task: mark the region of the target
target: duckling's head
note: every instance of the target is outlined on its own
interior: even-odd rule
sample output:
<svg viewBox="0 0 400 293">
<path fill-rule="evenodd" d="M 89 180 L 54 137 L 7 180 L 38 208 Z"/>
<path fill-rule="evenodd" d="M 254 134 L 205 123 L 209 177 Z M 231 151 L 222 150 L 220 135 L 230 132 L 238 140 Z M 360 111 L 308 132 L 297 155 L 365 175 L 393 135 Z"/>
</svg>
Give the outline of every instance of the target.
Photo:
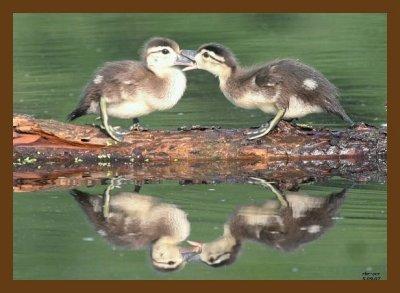
<svg viewBox="0 0 400 293">
<path fill-rule="evenodd" d="M 187 67 L 183 69 L 185 71 L 195 69 L 202 69 L 208 71 L 213 74 L 220 77 L 228 76 L 238 67 L 238 63 L 234 55 L 231 50 L 227 48 L 220 44 L 215 43 L 211 43 L 200 46 L 197 51 L 187 50 L 182 50 L 181 54 L 195 62 L 195 64 Z"/>
<path fill-rule="evenodd" d="M 181 268 L 189 261 L 194 257 L 200 253 L 199 247 L 185 248 L 181 247 L 176 244 L 172 243 L 167 243 L 158 241 L 152 246 L 151 251 L 151 255 L 152 263 L 155 268 L 160 271 L 172 271 L 177 270 Z"/>
<path fill-rule="evenodd" d="M 180 54 L 180 49 L 178 44 L 174 41 L 166 38 L 157 37 L 149 40 L 145 45 L 142 53 L 142 57 L 146 64 L 149 69 L 155 72 L 162 72 L 173 66 L 181 65 L 188 66 L 193 65 L 193 61 L 186 57 Z"/>
<path fill-rule="evenodd" d="M 241 247 L 241 243 L 230 236 L 223 236 L 212 242 L 204 243 L 199 243 L 191 241 L 187 241 L 192 245 L 201 246 L 200 260 L 207 264 L 214 267 L 218 267 L 226 265 L 231 265 L 236 259 L 238 254 Z"/>
<path fill-rule="evenodd" d="M 179 269 L 184 263 L 184 258 L 181 253 L 179 248 L 176 244 L 168 243 L 156 242 L 151 249 L 151 257 L 153 266 L 157 269 L 161 271 L 171 271 Z"/>
</svg>

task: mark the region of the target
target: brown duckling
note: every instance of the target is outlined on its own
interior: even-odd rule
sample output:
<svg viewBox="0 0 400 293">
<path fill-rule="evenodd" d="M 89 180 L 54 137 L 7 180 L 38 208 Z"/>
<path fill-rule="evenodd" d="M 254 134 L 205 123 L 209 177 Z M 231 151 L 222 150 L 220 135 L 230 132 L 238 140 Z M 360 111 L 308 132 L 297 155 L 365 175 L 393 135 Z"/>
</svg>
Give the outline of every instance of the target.
<svg viewBox="0 0 400 293">
<path fill-rule="evenodd" d="M 125 119 L 133 119 L 134 128 L 138 128 L 138 117 L 157 111 L 167 110 L 175 106 L 182 96 L 186 88 L 186 77 L 176 65 L 191 65 L 192 61 L 181 55 L 179 45 L 173 40 L 157 37 L 149 40 L 144 47 L 141 61 L 134 61 L 128 60 L 124 61 L 108 62 L 94 74 L 94 76 L 84 89 L 83 96 L 76 109 L 68 115 L 68 120 L 71 121 L 83 115 L 100 113 L 104 128 L 111 137 L 121 142 L 126 131 L 118 131 L 107 123 L 109 116 Z"/>
<path fill-rule="evenodd" d="M 92 195 L 75 189 L 71 190 L 71 193 L 79 204 L 98 233 L 112 244 L 130 249 L 136 250 L 150 247 L 150 253 L 152 264 L 157 270 L 164 271 L 171 271 L 176 270 L 184 266 L 184 264 L 199 252 L 199 248 L 185 248 L 180 246 L 180 243 L 186 239 L 190 233 L 190 223 L 187 218 L 187 214 L 176 206 L 172 204 L 163 203 L 158 199 L 151 196 L 141 195 L 135 192 L 122 192 L 116 195 L 110 196 L 111 184 L 106 190 L 104 196 L 96 195 Z"/>
<path fill-rule="evenodd" d="M 280 251 L 288 252 L 297 249 L 302 245 L 315 240 L 325 233 L 328 229 L 334 225 L 333 219 L 345 198 L 346 189 L 336 193 L 333 193 L 327 197 L 314 197 L 298 193 L 290 193 L 285 195 L 277 189 L 270 183 L 258 178 L 252 178 L 252 183 L 259 184 L 272 190 L 278 200 L 268 200 L 264 204 L 258 205 L 241 206 L 236 210 L 224 226 L 224 231 L 222 236 L 215 240 L 207 243 L 200 243 L 192 241 L 187 241 L 196 247 L 201 247 L 200 259 L 205 263 L 215 267 L 232 264 L 236 259 L 239 252 L 244 241 L 254 241 L 264 244 Z"/>
<path fill-rule="evenodd" d="M 186 67 L 183 71 L 194 69 L 202 69 L 210 72 L 219 78 L 220 88 L 226 98 L 236 106 L 247 109 L 259 109 L 266 113 L 276 115 L 273 119 L 255 131 L 249 132 L 249 139 L 256 139 L 266 135 L 273 129 L 281 119 L 289 120 L 302 117 L 312 113 L 328 112 L 336 115 L 352 125 L 353 123 L 344 110 L 337 98 L 338 90 L 325 76 L 310 66 L 291 59 L 274 60 L 264 65 L 247 68 L 241 67 L 232 52 L 227 48 L 219 44 L 212 43 L 203 45 L 196 51 L 188 50 L 182 50 L 182 54 L 196 62 L 194 65 Z"/>
</svg>

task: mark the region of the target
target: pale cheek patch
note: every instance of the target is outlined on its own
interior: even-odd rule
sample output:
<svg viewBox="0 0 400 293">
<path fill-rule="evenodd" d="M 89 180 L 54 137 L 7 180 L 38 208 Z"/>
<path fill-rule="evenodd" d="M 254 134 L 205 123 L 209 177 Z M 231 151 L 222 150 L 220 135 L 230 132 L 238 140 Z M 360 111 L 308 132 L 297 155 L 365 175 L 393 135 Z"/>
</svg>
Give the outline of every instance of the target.
<svg viewBox="0 0 400 293">
<path fill-rule="evenodd" d="M 102 82 L 103 80 L 103 76 L 101 75 L 96 75 L 96 76 L 93 81 L 95 84 L 98 84 Z"/>
<path fill-rule="evenodd" d="M 308 90 L 312 90 L 316 89 L 318 85 L 316 81 L 312 79 L 305 79 L 303 82 L 303 87 Z"/>
</svg>

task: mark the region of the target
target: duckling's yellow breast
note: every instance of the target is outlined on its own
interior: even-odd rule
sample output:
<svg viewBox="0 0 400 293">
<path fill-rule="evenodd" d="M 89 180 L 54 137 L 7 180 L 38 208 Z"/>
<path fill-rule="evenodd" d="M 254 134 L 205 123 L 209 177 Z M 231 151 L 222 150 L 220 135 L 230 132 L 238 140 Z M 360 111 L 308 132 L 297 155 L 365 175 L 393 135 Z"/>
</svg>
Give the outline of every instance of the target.
<svg viewBox="0 0 400 293">
<path fill-rule="evenodd" d="M 150 107 L 160 111 L 169 109 L 175 106 L 184 94 L 186 87 L 186 78 L 182 71 L 178 69 L 172 68 L 164 77 L 164 86 L 160 92 L 155 92 L 150 95 L 146 101 L 149 106 Z"/>
</svg>

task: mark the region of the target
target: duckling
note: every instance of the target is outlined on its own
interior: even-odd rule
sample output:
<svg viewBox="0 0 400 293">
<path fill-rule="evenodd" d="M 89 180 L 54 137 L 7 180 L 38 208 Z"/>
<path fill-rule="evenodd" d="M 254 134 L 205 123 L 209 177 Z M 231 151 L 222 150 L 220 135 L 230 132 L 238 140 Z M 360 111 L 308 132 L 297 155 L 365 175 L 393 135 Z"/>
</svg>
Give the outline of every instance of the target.
<svg viewBox="0 0 400 293">
<path fill-rule="evenodd" d="M 79 204 L 98 233 L 112 244 L 130 249 L 137 250 L 150 246 L 150 253 L 152 264 L 157 270 L 164 271 L 172 271 L 183 267 L 185 263 L 199 253 L 198 248 L 187 248 L 181 247 L 178 245 L 190 235 L 190 223 L 187 218 L 187 214 L 176 206 L 172 204 L 163 203 L 158 199 L 154 197 L 145 195 L 141 195 L 135 192 L 122 192 L 112 196 L 109 193 L 111 189 L 109 185 L 105 192 L 105 196 L 96 196 L 74 189 L 70 192 Z"/>
<path fill-rule="evenodd" d="M 337 98 L 338 90 L 325 76 L 312 67 L 291 59 L 274 60 L 264 65 L 247 68 L 242 68 L 239 64 L 231 50 L 219 44 L 213 43 L 202 45 L 197 51 L 189 50 L 182 50 L 183 55 L 195 61 L 194 65 L 186 67 L 182 70 L 202 69 L 210 72 L 219 78 L 220 88 L 227 99 L 235 105 L 245 109 L 258 109 L 269 114 L 276 114 L 273 119 L 254 131 L 248 132 L 250 141 L 267 135 L 278 123 L 282 119 L 292 120 L 313 113 L 328 112 L 336 115 L 352 125 L 353 123 L 342 107 Z"/>
<path fill-rule="evenodd" d="M 344 200 L 346 188 L 337 193 L 333 193 L 327 197 L 314 197 L 297 193 L 293 193 L 285 195 L 276 188 L 270 183 L 258 178 L 252 178 L 252 183 L 259 184 L 270 189 L 276 196 L 278 200 L 269 200 L 260 205 L 241 206 L 236 210 L 225 225 L 223 235 L 214 241 L 207 243 L 201 243 L 192 241 L 188 241 L 188 243 L 197 247 L 201 247 L 200 259 L 205 263 L 215 267 L 232 264 L 236 259 L 241 246 L 244 241 L 252 240 L 269 246 L 275 249 L 286 252 L 295 250 L 303 244 L 310 242 L 315 240 L 327 231 L 334 223 L 332 218 L 337 212 Z"/>
<path fill-rule="evenodd" d="M 96 72 L 83 91 L 83 96 L 76 109 L 69 114 L 67 119 L 71 121 L 83 115 L 100 113 L 104 129 L 115 141 L 122 141 L 127 131 L 118 131 L 107 123 L 109 116 L 125 119 L 133 119 L 133 128 L 140 128 L 138 118 L 156 111 L 166 110 L 174 107 L 181 98 L 186 88 L 186 78 L 182 71 L 174 66 L 192 64 L 191 60 L 181 55 L 179 45 L 173 40 L 157 37 L 149 40 L 144 47 L 141 61 L 133 61 L 129 60 L 123 61 L 108 62 Z"/>
</svg>

